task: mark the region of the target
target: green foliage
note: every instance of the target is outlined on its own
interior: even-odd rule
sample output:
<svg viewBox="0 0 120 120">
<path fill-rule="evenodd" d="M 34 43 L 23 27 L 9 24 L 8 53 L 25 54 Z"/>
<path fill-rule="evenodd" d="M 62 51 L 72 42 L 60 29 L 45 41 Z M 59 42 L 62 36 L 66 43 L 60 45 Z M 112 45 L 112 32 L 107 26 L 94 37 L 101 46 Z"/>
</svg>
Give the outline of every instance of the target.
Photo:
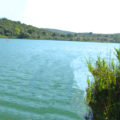
<svg viewBox="0 0 120 120">
<path fill-rule="evenodd" d="M 87 61 L 89 70 L 93 76 L 94 77 L 94 81 L 90 81 L 89 77 L 88 79 L 87 77 L 88 87 L 86 90 L 87 93 L 86 98 L 86 103 L 90 106 L 94 116 L 93 120 L 120 120 L 120 64 L 119 64 L 115 65 L 114 61 L 110 61 L 112 62 L 108 65 L 104 59 L 101 60 L 101 59 L 99 56 L 96 62 L 95 66 L 92 66 L 92 65 L 90 61 Z M 117 54 L 116 55 L 120 63 L 120 49 L 115 49 Z"/>
<path fill-rule="evenodd" d="M 0 37 L 5 36 L 3 37 L 14 38 L 21 38 L 36 39 L 52 39 L 61 40 L 63 39 L 68 40 L 67 36 L 66 38 L 67 34 L 66 36 L 65 34 L 63 38 L 62 34 L 52 32 L 47 30 L 34 27 L 29 25 L 23 24 L 18 21 L 19 22 L 9 20 L 5 18 L 1 18 L 3 19 L 0 19 Z"/>
<path fill-rule="evenodd" d="M 18 37 L 20 34 L 20 29 L 16 27 L 15 29 L 15 33 Z"/>
<path fill-rule="evenodd" d="M 18 21 L 14 21 L 6 19 L 7 18 L 4 18 L 0 19 L 0 37 L 5 36 L 3 37 L 12 38 L 18 38 L 35 39 L 41 39 L 45 40 L 44 39 L 48 40 L 52 39 L 50 40 L 63 40 L 80 41 L 97 42 L 120 42 L 120 34 L 93 34 L 92 32 L 86 33 L 76 33 L 65 31 L 56 30 L 52 29 L 42 29 L 35 27 L 34 27 L 30 25 L 22 24 L 22 23 Z"/>
</svg>

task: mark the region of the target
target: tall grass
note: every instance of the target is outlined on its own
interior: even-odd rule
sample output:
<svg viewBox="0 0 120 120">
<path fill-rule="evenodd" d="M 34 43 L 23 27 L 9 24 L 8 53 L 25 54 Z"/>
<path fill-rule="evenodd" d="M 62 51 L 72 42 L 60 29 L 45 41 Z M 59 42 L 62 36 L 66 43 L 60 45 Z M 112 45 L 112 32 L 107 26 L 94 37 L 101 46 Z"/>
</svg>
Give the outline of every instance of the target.
<svg viewBox="0 0 120 120">
<path fill-rule="evenodd" d="M 120 49 L 115 49 L 116 53 L 116 56 L 118 60 L 118 62 L 116 65 L 115 62 L 112 60 L 108 65 L 103 57 L 103 59 L 102 59 L 99 57 L 98 57 L 95 65 L 93 66 L 91 62 L 89 61 L 87 61 L 89 71 L 90 71 L 94 79 L 95 80 L 90 80 L 88 76 L 87 80 L 88 84 L 88 88 L 86 90 L 86 104 L 88 104 L 91 108 L 93 115 L 93 120 L 120 120 Z"/>
</svg>

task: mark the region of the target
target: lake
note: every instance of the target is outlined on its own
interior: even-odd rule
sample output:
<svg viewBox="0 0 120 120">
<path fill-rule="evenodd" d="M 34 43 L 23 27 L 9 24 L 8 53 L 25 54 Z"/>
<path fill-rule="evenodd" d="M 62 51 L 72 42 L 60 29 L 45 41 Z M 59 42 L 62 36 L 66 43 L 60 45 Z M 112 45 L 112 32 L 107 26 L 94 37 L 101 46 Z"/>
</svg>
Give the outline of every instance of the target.
<svg viewBox="0 0 120 120">
<path fill-rule="evenodd" d="M 0 119 L 3 120 L 84 120 L 84 117 L 88 110 L 87 106 L 84 103 L 85 94 L 85 90 L 87 86 L 87 82 L 86 81 L 87 75 L 91 76 L 87 68 L 86 59 L 90 59 L 94 63 L 97 57 L 98 56 L 105 57 L 108 61 L 114 58 L 114 48 L 119 48 L 120 45 L 116 43 L 97 43 L 81 42 L 63 41 L 41 40 L 31 40 L 9 39 L 0 39 Z"/>
</svg>

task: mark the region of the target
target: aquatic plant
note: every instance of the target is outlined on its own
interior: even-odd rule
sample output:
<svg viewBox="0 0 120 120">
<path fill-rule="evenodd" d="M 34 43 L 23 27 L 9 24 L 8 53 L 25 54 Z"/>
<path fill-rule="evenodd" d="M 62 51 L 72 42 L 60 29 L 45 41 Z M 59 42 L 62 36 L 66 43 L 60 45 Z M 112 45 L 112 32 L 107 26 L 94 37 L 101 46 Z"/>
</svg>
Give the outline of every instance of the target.
<svg viewBox="0 0 120 120">
<path fill-rule="evenodd" d="M 118 60 L 118 62 L 116 65 L 115 62 L 112 60 L 108 65 L 104 58 L 102 59 L 99 57 L 98 57 L 95 65 L 93 66 L 91 62 L 89 61 L 87 61 L 89 71 L 90 71 L 93 77 L 93 80 L 90 80 L 89 76 L 87 79 L 88 84 L 88 88 L 86 90 L 86 98 L 85 102 L 90 106 L 93 114 L 93 120 L 120 120 L 120 49 L 115 49 L 116 53 L 116 56 Z"/>
</svg>

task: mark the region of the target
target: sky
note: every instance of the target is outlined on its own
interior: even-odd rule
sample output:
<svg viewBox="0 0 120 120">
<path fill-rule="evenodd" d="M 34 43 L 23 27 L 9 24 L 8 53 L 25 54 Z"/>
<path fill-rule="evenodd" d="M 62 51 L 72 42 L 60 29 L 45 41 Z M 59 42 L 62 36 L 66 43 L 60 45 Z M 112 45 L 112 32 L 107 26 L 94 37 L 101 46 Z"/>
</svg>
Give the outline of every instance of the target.
<svg viewBox="0 0 120 120">
<path fill-rule="evenodd" d="M 120 33 L 120 7 L 120 0 L 0 0 L 0 18 L 5 17 L 9 19 L 17 21 L 21 21 L 23 23 L 35 26 L 41 28 L 49 28 L 65 30 L 75 32 L 83 32 L 104 33 Z"/>
</svg>

